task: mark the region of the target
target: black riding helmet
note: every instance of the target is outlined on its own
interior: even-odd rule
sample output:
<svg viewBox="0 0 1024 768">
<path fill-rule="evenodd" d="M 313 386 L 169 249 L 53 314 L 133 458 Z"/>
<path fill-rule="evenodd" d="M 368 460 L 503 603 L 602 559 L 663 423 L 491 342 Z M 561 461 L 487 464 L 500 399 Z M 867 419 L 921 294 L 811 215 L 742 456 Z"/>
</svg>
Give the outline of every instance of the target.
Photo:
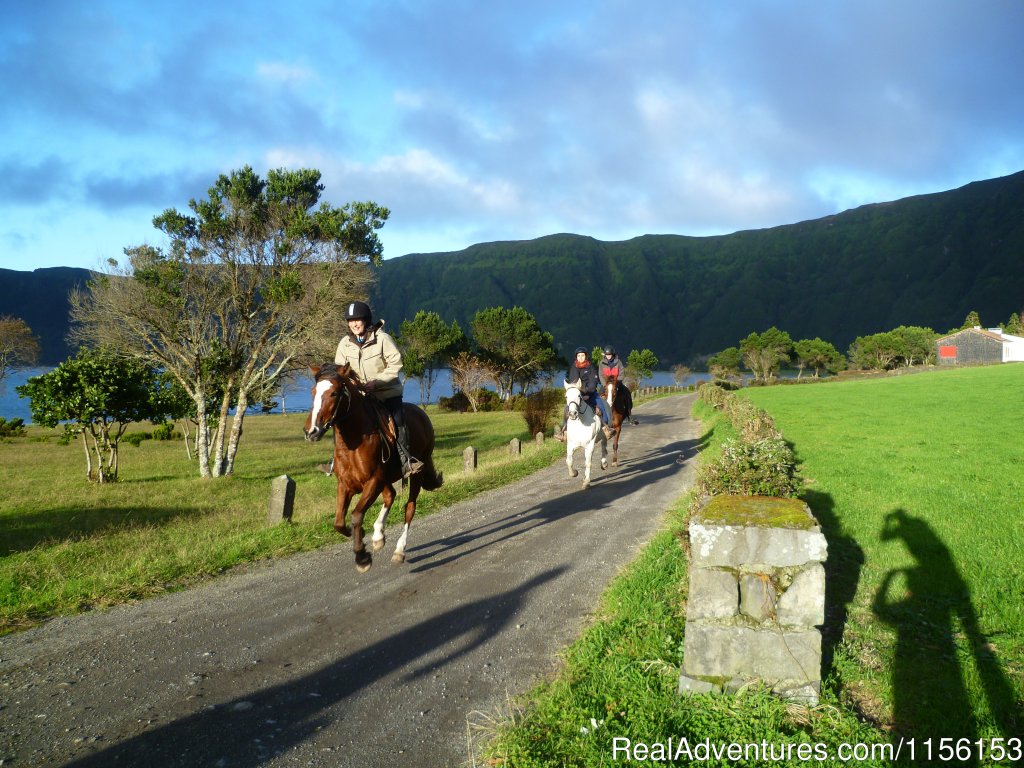
<svg viewBox="0 0 1024 768">
<path fill-rule="evenodd" d="M 574 353 L 574 357 L 580 353 L 588 354 L 589 357 L 589 353 L 587 349 L 587 348 L 583 346 L 580 346 L 575 349 Z"/>
<path fill-rule="evenodd" d="M 614 347 L 607 345 L 603 349 L 604 354 L 609 355 L 615 356 L 616 353 Z"/>
<path fill-rule="evenodd" d="M 348 304 L 346 307 L 345 317 L 346 321 L 355 320 L 363 320 L 369 325 L 372 320 L 372 314 L 369 305 L 361 301 L 355 301 Z"/>
</svg>

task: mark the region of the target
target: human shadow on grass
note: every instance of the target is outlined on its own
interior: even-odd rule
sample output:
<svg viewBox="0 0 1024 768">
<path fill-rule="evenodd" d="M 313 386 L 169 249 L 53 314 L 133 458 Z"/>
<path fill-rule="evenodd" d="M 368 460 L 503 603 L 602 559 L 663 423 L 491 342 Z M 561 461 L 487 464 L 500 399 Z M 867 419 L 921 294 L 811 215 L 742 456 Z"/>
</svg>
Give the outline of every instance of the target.
<svg viewBox="0 0 1024 768">
<path fill-rule="evenodd" d="M 960 659 L 973 664 L 982 685 L 987 710 L 1004 737 L 1020 736 L 1024 718 L 1011 684 L 988 637 L 982 632 L 968 587 L 946 545 L 924 518 L 914 517 L 903 509 L 895 509 L 886 516 L 881 533 L 882 542 L 901 542 L 915 561 L 910 567 L 893 569 L 883 579 L 871 604 L 877 618 L 896 629 L 897 636 L 892 675 L 895 726 L 901 733 L 923 739 L 933 737 L 936 751 L 941 739 L 976 741 L 982 735 L 992 735 L 983 731 L 979 716 L 985 716 L 972 705 Z M 972 747 L 968 760 L 957 754 L 958 765 L 979 765 L 977 750 Z"/>
<path fill-rule="evenodd" d="M 185 716 L 68 763 L 75 768 L 118 766 L 144 766 L 151 768 L 170 766 L 257 766 L 279 758 L 293 747 L 316 737 L 317 732 L 345 716 L 336 707 L 346 699 L 375 684 L 407 684 L 434 673 L 497 637 L 516 617 L 530 593 L 564 574 L 565 568 L 552 568 L 508 591 L 483 598 L 439 614 L 334 661 L 322 669 L 264 689 L 240 693 L 236 698 Z M 373 733 L 351 733 L 352 739 L 374 739 Z M 345 764 L 359 764 L 358 753 L 349 753 Z M 438 650 L 455 645 L 438 660 Z M 398 673 L 396 681 L 386 680 Z"/>
<path fill-rule="evenodd" d="M 538 526 L 581 513 L 592 513 L 622 504 L 623 497 L 679 472 L 680 468 L 675 459 L 676 455 L 691 455 L 700 441 L 694 440 L 683 440 L 652 451 L 632 461 L 628 468 L 612 471 L 598 480 L 598 470 L 595 466 L 594 483 L 587 489 L 582 489 L 578 478 L 564 478 L 569 487 L 565 493 L 525 510 L 412 547 L 407 553 L 412 572 L 421 572 L 447 565 L 461 558 L 521 535 Z M 565 472 L 565 464 L 559 464 L 561 471 Z M 617 535 L 613 530 L 609 535 Z"/>
</svg>

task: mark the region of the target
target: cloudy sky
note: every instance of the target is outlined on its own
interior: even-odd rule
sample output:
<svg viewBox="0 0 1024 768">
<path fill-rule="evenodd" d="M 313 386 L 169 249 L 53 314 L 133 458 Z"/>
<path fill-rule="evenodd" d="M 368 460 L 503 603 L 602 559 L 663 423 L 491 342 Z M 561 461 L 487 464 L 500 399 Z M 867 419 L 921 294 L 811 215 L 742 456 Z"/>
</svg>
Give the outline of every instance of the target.
<svg viewBox="0 0 1024 768">
<path fill-rule="evenodd" d="M 6 4 L 0 29 L 0 268 L 98 267 L 133 244 L 165 245 L 150 221 L 155 214 L 203 196 L 217 175 L 249 164 L 262 174 L 272 167 L 319 168 L 331 204 L 369 199 L 392 210 L 380 234 L 387 258 L 408 253 L 459 250 L 477 242 L 528 239 L 563 231 L 616 241 L 648 233 L 710 235 L 808 220 L 868 203 L 939 191 L 1024 170 L 1024 43 L 1024 2 L 1017 0 L 519 0 L 513 3 L 475 0 L 339 0 L 241 3 L 36 0 Z"/>
</svg>

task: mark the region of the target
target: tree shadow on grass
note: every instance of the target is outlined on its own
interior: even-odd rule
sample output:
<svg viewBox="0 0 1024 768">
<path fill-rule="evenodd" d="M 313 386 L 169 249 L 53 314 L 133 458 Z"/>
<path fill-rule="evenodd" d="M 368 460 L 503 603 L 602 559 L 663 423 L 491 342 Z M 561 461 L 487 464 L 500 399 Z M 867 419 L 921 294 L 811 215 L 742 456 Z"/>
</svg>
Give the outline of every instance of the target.
<svg viewBox="0 0 1024 768">
<path fill-rule="evenodd" d="M 900 732 L 922 739 L 966 739 L 974 743 L 980 735 L 990 735 L 981 724 L 985 714 L 971 698 L 960 659 L 973 663 L 982 686 L 987 711 L 1004 737 L 1019 736 L 1024 719 L 1012 685 L 1004 672 L 992 645 L 983 633 L 966 584 L 950 552 L 926 520 L 911 515 L 902 508 L 887 514 L 881 533 L 882 542 L 901 541 L 915 561 L 912 566 L 890 570 L 883 579 L 871 605 L 877 617 L 895 629 L 897 635 L 892 676 L 895 725 Z M 970 758 L 958 764 L 977 765 L 977 749 L 970 749 Z"/>
<path fill-rule="evenodd" d="M 0 557 L 30 550 L 42 544 L 54 545 L 96 535 L 121 531 L 138 526 L 161 525 L 184 518 L 196 518 L 209 511 L 197 508 L 162 507 L 145 506 L 136 508 L 106 507 L 84 509 L 80 507 L 59 507 L 32 513 L 21 514 L 16 517 L 0 517 Z"/>
</svg>

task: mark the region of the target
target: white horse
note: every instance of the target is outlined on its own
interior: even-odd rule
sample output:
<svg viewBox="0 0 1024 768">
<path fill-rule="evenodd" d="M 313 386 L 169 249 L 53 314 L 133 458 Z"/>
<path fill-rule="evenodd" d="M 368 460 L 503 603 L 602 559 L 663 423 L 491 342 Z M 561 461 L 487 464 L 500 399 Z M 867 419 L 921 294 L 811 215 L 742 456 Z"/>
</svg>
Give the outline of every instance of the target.
<svg viewBox="0 0 1024 768">
<path fill-rule="evenodd" d="M 573 467 L 575 449 L 582 447 L 584 451 L 584 477 L 583 488 L 589 487 L 591 478 L 591 463 L 596 445 L 600 440 L 601 448 L 601 469 L 606 469 L 608 465 L 607 452 L 607 442 L 601 426 L 601 421 L 594 409 L 584 402 L 579 385 L 563 382 L 568 410 L 568 416 L 566 428 L 566 439 L 567 451 L 566 462 L 570 477 L 577 477 L 579 473 Z"/>
</svg>

